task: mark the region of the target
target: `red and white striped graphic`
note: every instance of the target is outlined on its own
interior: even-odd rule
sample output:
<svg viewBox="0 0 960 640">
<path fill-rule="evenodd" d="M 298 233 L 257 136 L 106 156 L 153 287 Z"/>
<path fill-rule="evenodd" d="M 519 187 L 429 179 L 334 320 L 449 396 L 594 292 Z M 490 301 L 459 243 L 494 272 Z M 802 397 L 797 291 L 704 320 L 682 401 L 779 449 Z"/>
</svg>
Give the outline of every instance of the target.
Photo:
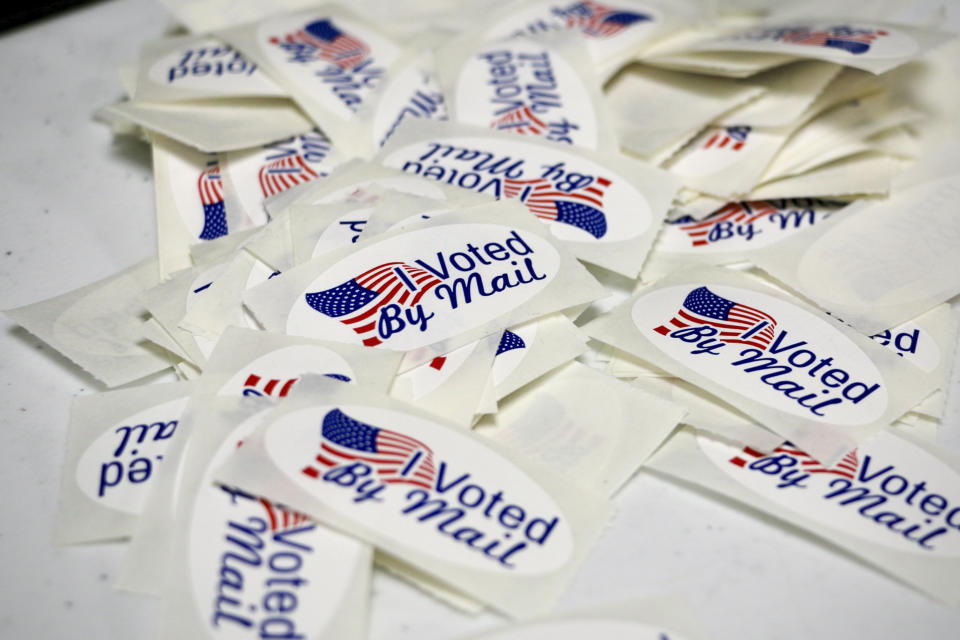
<svg viewBox="0 0 960 640">
<path fill-rule="evenodd" d="M 297 154 L 274 160 L 261 167 L 258 173 L 258 179 L 264 197 L 270 197 L 297 185 L 317 178 L 319 174 L 311 168 L 301 155 Z"/>
<path fill-rule="evenodd" d="M 747 126 L 729 127 L 721 131 L 717 131 L 707 139 L 701 149 L 723 149 L 735 151 L 741 150 L 745 145 L 751 128 Z"/>
<path fill-rule="evenodd" d="M 223 190 L 219 163 L 206 167 L 200 175 L 198 179 L 198 191 L 203 205 L 213 205 L 223 201 Z"/>
<path fill-rule="evenodd" d="M 769 454 L 765 454 L 750 447 L 744 447 L 742 454 L 729 459 L 731 463 L 739 467 L 744 467 L 758 459 L 769 456 L 783 454 L 790 455 L 798 460 L 800 469 L 805 473 L 816 474 L 820 473 L 836 475 L 851 479 L 855 479 L 859 466 L 859 462 L 856 449 L 849 451 L 834 467 L 826 467 L 806 453 L 797 448 L 788 441 Z"/>
<path fill-rule="evenodd" d="M 523 134 L 542 135 L 548 131 L 548 125 L 538 118 L 526 104 L 515 108 L 497 118 L 491 123 L 490 128 L 498 130 L 508 131 Z"/>
<path fill-rule="evenodd" d="M 268 501 L 260 497 L 259 501 L 266 513 L 270 524 L 270 530 L 276 532 L 291 529 L 310 521 L 310 518 L 304 514 L 291 510 L 286 507 Z"/>
<path fill-rule="evenodd" d="M 679 225 L 679 229 L 685 232 L 691 238 L 693 247 L 710 244 L 708 238 L 716 225 L 728 222 L 739 224 L 748 224 L 764 217 L 778 212 L 779 210 L 767 201 L 754 201 L 750 202 L 730 202 L 704 220 L 696 222 Z"/>
<path fill-rule="evenodd" d="M 266 396 L 282 398 L 288 394 L 299 378 L 291 378 L 286 380 L 276 379 L 263 379 L 259 376 L 255 374 L 250 374 L 244 383 L 243 395 L 249 395 Z"/>
</svg>

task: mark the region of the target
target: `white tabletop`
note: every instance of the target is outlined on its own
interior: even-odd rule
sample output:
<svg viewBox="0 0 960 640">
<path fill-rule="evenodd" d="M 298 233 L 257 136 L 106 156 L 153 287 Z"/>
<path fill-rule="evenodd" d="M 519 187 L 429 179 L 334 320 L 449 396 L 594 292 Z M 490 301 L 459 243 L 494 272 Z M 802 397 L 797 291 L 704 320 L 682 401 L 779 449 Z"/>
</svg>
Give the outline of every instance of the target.
<svg viewBox="0 0 960 640">
<path fill-rule="evenodd" d="M 0 308 L 11 308 L 53 296 L 110 275 L 156 251 L 149 147 L 135 139 L 113 138 L 107 126 L 92 120 L 94 109 L 122 96 L 115 66 L 135 59 L 141 42 L 160 36 L 171 22 L 159 6 L 144 0 L 112 0 L 83 8 L 0 35 L 0 215 Z M 831 550 L 808 535 L 641 473 L 615 499 L 618 513 L 557 607 L 559 611 L 647 595 L 680 594 L 687 598 L 711 638 L 957 638 L 960 610 L 947 608 L 855 560 Z M 71 395 L 105 390 L 102 386 L 35 338 L 0 316 L 0 488 L 0 638 L 130 639 L 152 637 L 157 607 L 152 600 L 118 592 L 111 588 L 125 545 L 100 544 L 58 549 L 51 545 Z M 377 574 L 372 590 L 370 638 L 450 638 L 503 622 L 497 615 L 464 616 L 390 576 Z M 960 446 L 960 378 L 954 371 L 943 441 Z M 956 10 L 947 24 L 960 25 Z"/>
</svg>

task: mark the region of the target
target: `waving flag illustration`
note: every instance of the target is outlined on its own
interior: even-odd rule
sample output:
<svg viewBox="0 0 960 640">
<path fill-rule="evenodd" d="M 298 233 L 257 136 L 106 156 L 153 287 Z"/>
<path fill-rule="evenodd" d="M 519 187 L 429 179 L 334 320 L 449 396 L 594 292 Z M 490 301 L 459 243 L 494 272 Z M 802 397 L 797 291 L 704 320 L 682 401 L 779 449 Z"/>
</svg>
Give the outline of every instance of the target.
<svg viewBox="0 0 960 640">
<path fill-rule="evenodd" d="M 204 226 L 198 238 L 204 240 L 209 240 L 226 235 L 228 233 L 219 163 L 213 162 L 199 175 L 197 186 L 204 213 Z"/>
<path fill-rule="evenodd" d="M 767 201 L 755 201 L 751 202 L 733 202 L 729 203 L 702 221 L 692 221 L 686 220 L 678 221 L 680 229 L 691 238 L 693 247 L 706 245 L 713 241 L 711 237 L 712 231 L 720 224 L 729 222 L 739 224 L 749 224 L 761 218 L 777 213 L 779 210 Z"/>
<path fill-rule="evenodd" d="M 856 449 L 849 451 L 834 467 L 826 467 L 806 453 L 798 449 L 789 441 L 778 447 L 769 455 L 780 454 L 787 454 L 799 460 L 801 470 L 807 473 L 815 474 L 820 473 L 831 474 L 854 479 L 859 469 L 859 462 Z M 731 463 L 741 468 L 753 461 L 768 456 L 750 447 L 744 447 L 742 455 L 738 455 L 730 459 Z"/>
<path fill-rule="evenodd" d="M 313 170 L 299 153 L 274 160 L 261 167 L 258 173 L 258 177 L 262 192 L 264 197 L 273 196 L 297 185 L 317 178 L 320 174 Z"/>
<path fill-rule="evenodd" d="M 582 229 L 596 238 L 602 238 L 607 232 L 606 217 L 602 211 L 604 191 L 612 182 L 606 178 L 598 177 L 591 185 L 569 192 L 558 191 L 549 180 L 542 178 L 526 180 L 504 178 L 504 196 L 508 198 L 519 198 L 536 217 L 547 220 L 552 220 Z"/>
<path fill-rule="evenodd" d="M 773 339 L 777 323 L 773 317 L 762 311 L 746 305 L 738 304 L 715 294 L 706 287 L 698 287 L 687 295 L 681 308 L 669 322 L 654 329 L 659 334 L 668 336 L 673 330 L 699 325 L 708 325 L 719 329 L 720 333 L 716 336 L 721 342 L 746 344 L 765 350 Z"/>
<path fill-rule="evenodd" d="M 333 288 L 305 294 L 307 304 L 316 311 L 330 317 L 335 318 L 361 336 L 364 346 L 376 346 L 382 342 L 376 334 L 377 312 L 385 305 L 392 303 L 414 308 L 428 291 L 441 282 L 439 278 L 423 269 L 397 261 L 378 265 Z"/>
<path fill-rule="evenodd" d="M 284 506 L 259 498 L 259 502 L 263 507 L 266 513 L 270 526 L 270 530 L 274 532 L 288 530 L 310 522 L 310 518 L 304 514 L 291 510 Z"/>
<path fill-rule="evenodd" d="M 338 409 L 332 409 L 322 418 L 320 451 L 315 460 L 324 467 L 330 468 L 355 462 L 362 462 L 372 467 L 384 484 L 402 483 L 415 485 L 428 489 L 434 489 L 436 471 L 432 450 L 420 441 L 401 433 L 373 426 L 350 417 Z M 306 475 L 317 479 L 321 472 L 317 467 L 308 466 L 301 470 Z"/>
<path fill-rule="evenodd" d="M 726 149 L 734 151 L 739 151 L 745 144 L 751 130 L 751 126 L 736 126 L 726 128 L 713 134 L 704 144 L 702 148 L 707 149 L 713 148 L 720 149 Z"/>
<path fill-rule="evenodd" d="M 878 36 L 885 36 L 888 32 L 881 30 L 857 29 L 846 26 L 837 26 L 825 29 L 813 30 L 805 28 L 789 29 L 782 30 L 779 34 L 779 39 L 786 43 L 804 45 L 830 47 L 844 50 L 856 55 L 866 53 Z"/>
<path fill-rule="evenodd" d="M 505 330 L 502 336 L 495 355 L 499 355 L 505 352 L 517 349 L 521 349 L 527 346 L 521 337 L 512 331 Z"/>
<path fill-rule="evenodd" d="M 522 134 L 543 135 L 548 129 L 548 125 L 535 116 L 529 106 L 524 105 L 515 108 L 498 117 L 491 123 L 490 128 L 498 130 L 503 130 Z"/>
<path fill-rule="evenodd" d="M 653 20 L 651 15 L 625 10 L 619 10 L 591 0 L 586 0 L 574 4 L 561 11 L 561 15 L 565 15 L 568 28 L 578 28 L 586 35 L 598 38 L 608 38 L 616 35 L 628 27 L 641 22 Z"/>
<path fill-rule="evenodd" d="M 297 61 L 304 61 L 309 56 L 325 60 L 345 70 L 354 69 L 366 61 L 370 54 L 370 49 L 363 41 L 340 30 L 328 18 L 309 23 L 304 28 L 282 38 L 272 37 L 269 42 L 283 47 L 296 49 Z"/>
</svg>

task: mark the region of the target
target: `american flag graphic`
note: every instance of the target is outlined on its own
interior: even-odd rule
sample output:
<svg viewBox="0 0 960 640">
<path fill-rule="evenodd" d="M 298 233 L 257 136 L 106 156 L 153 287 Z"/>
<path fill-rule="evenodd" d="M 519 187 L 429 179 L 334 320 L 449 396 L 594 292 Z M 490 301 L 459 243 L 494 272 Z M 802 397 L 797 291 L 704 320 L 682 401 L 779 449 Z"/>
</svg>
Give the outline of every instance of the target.
<svg viewBox="0 0 960 640">
<path fill-rule="evenodd" d="M 439 356 L 432 359 L 429 364 L 430 367 L 438 371 L 441 371 L 447 360 L 447 356 Z"/>
<path fill-rule="evenodd" d="M 612 181 L 598 176 L 592 184 L 568 193 L 558 190 L 546 177 L 526 180 L 505 178 L 503 185 L 504 198 L 519 198 L 535 216 L 542 219 L 555 221 L 580 228 L 596 238 L 602 238 L 607 232 L 606 218 L 602 210 L 604 193 Z"/>
<path fill-rule="evenodd" d="M 852 54 L 862 54 L 867 52 L 878 36 L 884 36 L 888 33 L 882 30 L 856 29 L 844 26 L 839 26 L 826 29 L 814 30 L 802 28 L 782 30 L 779 34 L 779 39 L 785 43 L 836 48 L 847 51 Z"/>
<path fill-rule="evenodd" d="M 398 261 L 380 264 L 333 288 L 305 294 L 307 304 L 315 310 L 329 317 L 338 318 L 340 322 L 360 335 L 365 346 L 377 346 L 383 341 L 375 333 L 377 325 L 377 312 L 385 305 L 392 303 L 414 308 L 428 291 L 441 282 L 439 278 L 424 269 Z"/>
<path fill-rule="evenodd" d="M 559 13 L 566 18 L 567 28 L 579 28 L 587 36 L 598 38 L 607 38 L 615 36 L 625 29 L 637 23 L 652 20 L 650 15 L 624 10 L 619 10 L 591 0 L 584 0 L 568 7 Z"/>
<path fill-rule="evenodd" d="M 270 161 L 259 169 L 258 178 L 264 198 L 278 194 L 296 185 L 310 181 L 318 177 L 318 172 L 311 168 L 301 154 L 295 154 Z"/>
<path fill-rule="evenodd" d="M 722 131 L 718 131 L 708 138 L 706 142 L 703 144 L 702 149 L 725 149 L 735 151 L 742 149 L 745 144 L 751 130 L 751 126 L 736 126 L 726 128 Z"/>
<path fill-rule="evenodd" d="M 529 106 L 523 105 L 510 110 L 498 117 L 491 123 L 490 128 L 497 130 L 502 130 L 522 134 L 542 135 L 548 131 L 548 125 L 535 116 Z"/>
<path fill-rule="evenodd" d="M 204 226 L 198 238 L 204 240 L 211 240 L 228 234 L 223 195 L 223 191 L 219 163 L 213 160 L 201 173 L 198 179 L 197 186 L 204 214 Z"/>
<path fill-rule="evenodd" d="M 292 529 L 304 524 L 310 522 L 310 518 L 304 514 L 291 510 L 284 506 L 259 498 L 259 502 L 263 507 L 267 515 L 270 526 L 270 530 L 274 532 Z"/>
<path fill-rule="evenodd" d="M 859 461 L 856 449 L 849 451 L 834 467 L 826 467 L 806 453 L 798 449 L 789 441 L 778 447 L 770 454 L 765 454 L 750 447 L 744 447 L 742 454 L 729 459 L 731 463 L 739 467 L 743 467 L 755 460 L 774 454 L 786 454 L 797 458 L 804 472 L 813 474 L 820 473 L 831 474 L 854 479 L 858 471 Z"/>
<path fill-rule="evenodd" d="M 286 48 L 296 50 L 298 60 L 303 60 L 307 55 L 325 60 L 344 70 L 355 69 L 367 60 L 370 55 L 370 49 L 363 41 L 340 30 L 328 18 L 309 23 L 304 28 L 280 38 L 272 37 L 269 41 L 273 44 Z"/>
<path fill-rule="evenodd" d="M 751 202 L 731 202 L 701 221 L 692 221 L 685 220 L 677 227 L 686 233 L 691 239 L 694 247 L 710 244 L 709 238 L 712 230 L 719 224 L 729 222 L 740 224 L 749 224 L 761 218 L 780 212 L 777 208 L 767 201 L 753 201 Z"/>
<path fill-rule="evenodd" d="M 434 489 L 436 471 L 432 450 L 420 441 L 398 432 L 372 426 L 350 417 L 338 409 L 331 409 L 322 420 L 320 452 L 315 459 L 323 467 L 332 468 L 344 463 L 363 462 L 374 468 L 380 480 L 385 484 L 406 483 L 429 489 Z M 316 479 L 322 470 L 312 465 L 303 468 L 302 473 Z"/>
<path fill-rule="evenodd" d="M 521 349 L 527 346 L 521 337 L 512 331 L 505 330 L 500 340 L 496 354 L 497 356 L 505 352 L 517 349 Z"/>
<path fill-rule="evenodd" d="M 698 325 L 708 325 L 721 330 L 717 337 L 721 342 L 745 344 L 764 350 L 769 346 L 773 338 L 777 324 L 776 320 L 767 313 L 746 305 L 742 305 L 714 294 L 706 287 L 698 287 L 687 295 L 681 308 L 667 324 L 656 327 L 654 331 L 665 336 L 677 329 Z"/>
</svg>

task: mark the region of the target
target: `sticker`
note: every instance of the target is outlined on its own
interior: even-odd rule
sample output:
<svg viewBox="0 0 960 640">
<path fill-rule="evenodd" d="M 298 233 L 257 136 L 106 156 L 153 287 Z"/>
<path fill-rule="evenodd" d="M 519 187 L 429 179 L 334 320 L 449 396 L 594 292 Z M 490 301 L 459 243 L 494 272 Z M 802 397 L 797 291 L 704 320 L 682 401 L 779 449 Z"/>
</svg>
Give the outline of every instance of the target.
<svg viewBox="0 0 960 640">
<path fill-rule="evenodd" d="M 574 31 L 582 36 L 593 61 L 599 62 L 614 58 L 618 59 L 634 51 L 640 43 L 652 36 L 660 29 L 661 13 L 648 2 L 637 2 L 633 0 L 613 0 L 607 4 L 590 0 L 569 2 L 545 1 L 513 5 L 484 35 L 487 40 L 499 40 L 510 36 L 529 35 L 554 31 Z"/>
<path fill-rule="evenodd" d="M 683 176 L 698 177 L 706 174 L 724 170 L 738 161 L 741 157 L 741 152 L 750 145 L 752 127 L 744 125 L 737 126 L 708 129 L 693 146 L 697 152 L 684 156 L 671 167 Z"/>
<path fill-rule="evenodd" d="M 699 254 L 732 251 L 746 251 L 768 246 L 803 229 L 814 225 L 846 204 L 840 202 L 815 199 L 782 199 L 750 202 L 731 202 L 702 220 L 679 218 L 665 226 L 656 246 L 656 251 L 690 254 Z"/>
<path fill-rule="evenodd" d="M 445 563 L 482 571 L 506 571 L 513 575 L 540 575 L 554 572 L 571 559 L 574 543 L 573 533 L 558 505 L 531 477 L 493 451 L 478 447 L 447 427 L 397 411 L 360 405 L 316 406 L 285 415 L 269 427 L 263 436 L 266 451 L 272 462 L 305 491 L 322 496 L 326 506 L 370 529 L 377 529 L 389 518 L 390 536 L 395 543 Z"/>
<path fill-rule="evenodd" d="M 334 153 L 330 141 L 319 131 L 314 132 L 264 146 L 260 151 L 227 153 L 223 172 L 230 190 L 231 198 L 227 205 L 239 206 L 256 224 L 266 224 L 267 218 L 263 205 L 264 200 L 294 187 L 328 175 L 338 161 L 338 154 Z"/>
<path fill-rule="evenodd" d="M 914 39 L 898 29 L 873 25 L 866 23 L 833 23 L 821 21 L 786 26 L 757 28 L 716 38 L 713 43 L 735 43 L 734 48 L 741 50 L 769 50 L 769 44 L 775 43 L 777 52 L 800 55 L 815 55 L 811 51 L 824 50 L 843 59 L 859 56 L 868 56 L 876 58 L 894 58 L 909 57 L 917 51 L 918 45 Z M 696 48 L 705 49 L 711 45 L 705 44 Z"/>
<path fill-rule="evenodd" d="M 386 148 L 383 163 L 410 173 L 498 198 L 518 199 L 537 218 L 549 225 L 551 233 L 562 241 L 610 243 L 637 238 L 651 227 L 652 209 L 643 195 L 618 173 L 587 158 L 581 153 L 499 137 L 495 138 L 439 135 L 413 144 Z"/>
<path fill-rule="evenodd" d="M 560 254 L 549 242 L 535 234 L 501 225 L 455 224 L 406 232 L 363 248 L 343 258 L 312 281 L 290 311 L 286 325 L 288 333 L 371 346 L 387 343 L 390 349 L 406 351 L 444 340 L 490 321 L 514 309 L 544 290 L 559 272 Z"/>
<path fill-rule="evenodd" d="M 788 442 L 766 455 L 750 448 L 740 450 L 702 436 L 696 439 L 700 449 L 718 468 L 741 485 L 767 499 L 813 520 L 820 525 L 869 542 L 905 552 L 959 558 L 960 552 L 960 495 L 954 491 L 960 484 L 960 475 L 939 459 L 907 441 L 884 431 L 868 442 L 850 452 L 834 465 L 824 465 Z"/>
<path fill-rule="evenodd" d="M 214 38 L 202 37 L 155 42 L 153 46 L 173 49 L 148 62 L 146 78 L 159 88 L 182 91 L 188 96 L 197 98 L 227 96 L 283 96 L 281 90 L 258 69 L 257 65 L 246 59 L 228 44 Z M 138 83 L 136 98 L 148 100 L 163 99 L 165 92 L 153 90 L 145 97 L 142 87 Z"/>
<path fill-rule="evenodd" d="M 520 135 L 537 136 L 550 141 L 596 149 L 600 144 L 599 117 L 592 98 L 599 96 L 563 54 L 576 52 L 568 46 L 565 51 L 542 42 L 520 39 L 483 45 L 466 58 L 457 73 L 454 92 L 456 119 L 465 123 Z"/>
<path fill-rule="evenodd" d="M 132 415 L 106 430 L 88 446 L 78 461 L 75 475 L 77 484 L 87 496 L 109 508 L 131 514 L 138 514 L 145 503 L 149 481 L 156 467 L 163 459 L 171 438 L 176 431 L 179 418 L 190 398 L 178 398 L 144 410 Z"/>
<path fill-rule="evenodd" d="M 537 335 L 538 323 L 534 322 L 512 330 L 507 330 L 503 333 L 496 352 L 496 356 L 491 371 L 494 386 L 498 386 L 510 376 L 519 366 L 529 352 L 529 348 Z"/>
<path fill-rule="evenodd" d="M 344 16 L 309 18 L 302 13 L 265 19 L 257 28 L 257 38 L 264 55 L 289 78 L 306 86 L 320 86 L 322 90 L 312 96 L 340 118 L 349 118 L 364 102 L 372 88 L 382 80 L 388 66 L 397 55 L 397 49 L 395 45 L 358 21 Z"/>
<path fill-rule="evenodd" d="M 749 276 L 731 270 L 715 268 L 679 271 L 638 292 L 633 298 L 583 327 L 587 334 L 702 388 L 826 463 L 831 463 L 922 401 L 943 382 L 939 372 L 926 374 L 889 350 L 795 298 L 790 298 Z"/>
<path fill-rule="evenodd" d="M 259 357 L 241 369 L 226 383 L 220 388 L 218 395 L 266 396 L 280 398 L 288 394 L 302 374 L 316 373 L 348 382 L 356 378 L 356 374 L 344 358 L 330 349 L 318 345 L 298 344 L 275 350 Z"/>
<path fill-rule="evenodd" d="M 642 296 L 632 307 L 633 322 L 659 350 L 741 395 L 781 411 L 826 424 L 866 424 L 879 418 L 887 410 L 888 392 L 879 370 L 865 353 L 830 322 L 781 299 L 752 290 L 712 284 L 708 286 L 684 285 L 664 288 Z"/>
<path fill-rule="evenodd" d="M 330 579 L 338 575 L 342 579 L 353 576 L 359 567 L 370 562 L 369 551 L 354 540 L 329 531 L 302 514 L 231 487 L 213 484 L 213 472 L 257 425 L 259 420 L 247 420 L 220 444 L 198 485 L 205 488 L 197 493 L 189 523 L 186 555 L 194 604 L 205 614 L 209 636 L 223 635 L 226 630 L 257 629 L 263 638 L 302 638 L 308 630 L 327 629 L 342 604 L 347 585 L 330 594 Z"/>
</svg>

